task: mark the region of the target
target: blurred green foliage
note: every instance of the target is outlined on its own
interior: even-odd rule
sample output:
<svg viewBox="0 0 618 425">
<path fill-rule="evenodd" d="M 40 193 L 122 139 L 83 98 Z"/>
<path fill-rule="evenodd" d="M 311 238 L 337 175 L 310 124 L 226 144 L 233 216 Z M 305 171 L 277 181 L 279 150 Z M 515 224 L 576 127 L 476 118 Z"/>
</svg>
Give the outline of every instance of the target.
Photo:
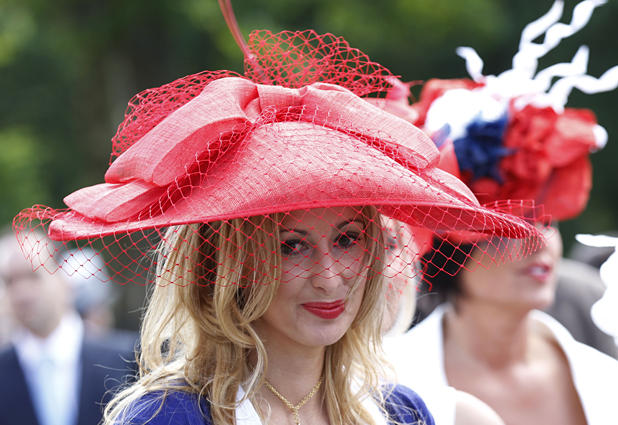
<svg viewBox="0 0 618 425">
<path fill-rule="evenodd" d="M 40 203 L 57 208 L 63 207 L 62 197 L 81 187 L 103 182 L 111 150 L 110 140 L 122 118 L 127 102 L 135 93 L 205 69 L 242 71 L 242 55 L 229 33 L 215 0 L 0 0 L 0 224 L 8 224 L 21 209 Z M 439 78 L 458 78 L 466 76 L 464 61 L 454 53 L 457 46 L 473 46 L 485 62 L 484 74 L 496 74 L 510 68 L 523 26 L 548 11 L 554 1 L 478 0 L 234 0 L 234 9 L 245 37 L 253 29 L 287 30 L 314 29 L 319 33 L 329 32 L 340 36 L 406 81 Z M 579 218 L 561 225 L 567 248 L 576 232 L 595 233 L 618 228 L 618 195 L 615 185 L 618 150 L 618 91 L 588 96 L 574 91 L 568 106 L 592 108 L 610 135 L 608 147 L 593 156 L 594 186 L 588 208 Z M 580 44 L 589 44 L 591 51 L 589 74 L 597 76 L 618 63 L 618 2 L 612 1 L 596 10 L 588 26 L 564 42 L 539 62 L 541 68 L 557 62 L 570 61 Z M 567 0 L 563 22 L 569 22 L 573 8 L 580 0 Z"/>
</svg>

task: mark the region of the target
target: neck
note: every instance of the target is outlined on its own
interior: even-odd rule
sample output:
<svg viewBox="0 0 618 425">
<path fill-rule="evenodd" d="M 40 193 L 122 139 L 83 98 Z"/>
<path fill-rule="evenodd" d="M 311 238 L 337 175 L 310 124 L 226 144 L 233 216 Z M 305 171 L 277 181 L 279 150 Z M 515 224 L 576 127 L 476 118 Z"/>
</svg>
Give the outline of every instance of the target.
<svg viewBox="0 0 618 425">
<path fill-rule="evenodd" d="M 530 344 L 529 310 L 517 309 L 489 303 L 482 303 L 462 299 L 458 305 L 457 311 L 453 310 L 449 311 L 445 317 L 444 325 L 445 329 L 445 346 L 449 345 L 451 350 L 494 368 L 502 368 L 525 360 L 529 353 Z"/>
<path fill-rule="evenodd" d="M 34 324 L 29 324 L 25 325 L 28 330 L 33 334 L 39 338 L 44 339 L 48 338 L 60 325 L 66 313 L 64 311 L 60 314 L 54 315 Z"/>
<path fill-rule="evenodd" d="M 57 327 L 59 324 L 59 322 L 55 322 L 52 326 L 47 326 L 47 324 L 43 327 L 35 327 L 37 328 L 31 327 L 27 329 L 32 333 L 32 334 L 41 339 L 47 339 L 53 332 Z"/>
<path fill-rule="evenodd" d="M 317 350 L 304 350 L 304 352 L 292 352 L 267 346 L 266 349 L 268 357 L 268 367 L 265 379 L 284 397 L 291 403 L 295 405 L 299 403 L 316 385 L 322 376 L 325 348 L 321 347 Z M 259 390 L 263 396 L 268 396 L 268 399 L 272 399 L 270 390 L 263 387 Z M 255 366 L 257 362 L 257 355 L 253 351 L 249 361 Z M 321 391 L 312 398 L 319 401 Z M 308 407 L 312 400 L 306 402 Z"/>
</svg>

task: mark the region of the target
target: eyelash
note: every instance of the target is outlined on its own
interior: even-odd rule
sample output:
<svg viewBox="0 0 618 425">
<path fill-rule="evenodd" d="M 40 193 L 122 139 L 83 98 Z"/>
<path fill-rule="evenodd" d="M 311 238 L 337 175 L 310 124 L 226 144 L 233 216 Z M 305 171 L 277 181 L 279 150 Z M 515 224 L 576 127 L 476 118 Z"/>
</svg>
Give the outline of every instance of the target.
<svg viewBox="0 0 618 425">
<path fill-rule="evenodd" d="M 358 242 L 362 238 L 362 234 L 355 232 L 349 232 L 345 233 L 344 231 L 337 239 L 336 244 L 340 246 L 341 248 L 346 249 L 347 249 Z M 349 242 L 346 246 L 342 246 L 341 242 L 343 238 L 344 239 L 345 239 L 349 241 Z"/>
<path fill-rule="evenodd" d="M 281 254 L 288 257 L 300 254 L 305 250 L 315 248 L 307 243 L 306 239 L 300 239 L 294 238 L 292 239 L 286 240 L 281 243 Z M 353 245 L 357 243 L 362 239 L 363 235 L 362 233 L 352 232 L 344 232 L 339 235 L 335 241 L 335 245 L 344 251 L 350 249 Z"/>
<path fill-rule="evenodd" d="M 281 243 L 281 254 L 286 257 L 295 255 L 299 254 L 302 250 L 302 248 L 308 249 L 310 248 L 307 244 L 305 240 L 297 239 L 289 239 L 291 240 L 286 240 Z"/>
</svg>

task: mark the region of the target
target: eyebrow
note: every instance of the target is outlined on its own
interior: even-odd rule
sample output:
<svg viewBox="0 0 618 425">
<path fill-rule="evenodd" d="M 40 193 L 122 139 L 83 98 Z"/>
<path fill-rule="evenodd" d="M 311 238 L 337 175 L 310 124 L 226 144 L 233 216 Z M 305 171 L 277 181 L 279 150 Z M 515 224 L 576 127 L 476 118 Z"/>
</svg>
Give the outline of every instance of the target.
<svg viewBox="0 0 618 425">
<path fill-rule="evenodd" d="M 340 232 L 343 227 L 344 227 L 351 224 L 357 224 L 360 229 L 359 230 L 363 229 L 364 222 L 358 219 L 353 219 L 355 220 L 347 220 L 338 224 L 334 226 L 333 227 L 337 228 Z M 309 231 L 307 231 L 299 229 L 288 229 L 282 226 L 282 231 L 285 232 L 298 234 L 303 236 L 307 236 L 309 233 Z"/>
<path fill-rule="evenodd" d="M 282 231 L 285 232 L 299 234 L 305 236 L 306 236 L 310 233 L 308 231 L 296 229 L 291 229 L 291 230 L 284 227 L 282 227 Z"/>
<path fill-rule="evenodd" d="M 336 226 L 335 227 L 339 230 L 340 230 L 344 227 L 351 224 L 355 224 L 359 225 L 360 230 L 363 230 L 365 223 L 362 221 L 358 219 L 353 219 L 355 220 L 347 220 Z"/>
</svg>

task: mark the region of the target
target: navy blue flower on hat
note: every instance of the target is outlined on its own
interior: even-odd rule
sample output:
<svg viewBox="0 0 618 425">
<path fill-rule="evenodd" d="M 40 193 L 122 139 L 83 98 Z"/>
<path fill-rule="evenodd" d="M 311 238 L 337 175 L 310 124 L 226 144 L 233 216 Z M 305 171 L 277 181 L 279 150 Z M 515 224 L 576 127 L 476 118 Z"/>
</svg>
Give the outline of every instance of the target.
<svg viewBox="0 0 618 425">
<path fill-rule="evenodd" d="M 502 158 L 514 152 L 513 150 L 503 146 L 503 140 L 508 120 L 506 114 L 504 116 L 494 121 L 485 121 L 479 118 L 476 119 L 468 125 L 465 136 L 454 141 L 454 148 L 461 172 L 469 175 L 471 183 L 485 177 L 493 179 L 503 184 L 503 179 L 500 172 L 499 165 Z"/>
</svg>

